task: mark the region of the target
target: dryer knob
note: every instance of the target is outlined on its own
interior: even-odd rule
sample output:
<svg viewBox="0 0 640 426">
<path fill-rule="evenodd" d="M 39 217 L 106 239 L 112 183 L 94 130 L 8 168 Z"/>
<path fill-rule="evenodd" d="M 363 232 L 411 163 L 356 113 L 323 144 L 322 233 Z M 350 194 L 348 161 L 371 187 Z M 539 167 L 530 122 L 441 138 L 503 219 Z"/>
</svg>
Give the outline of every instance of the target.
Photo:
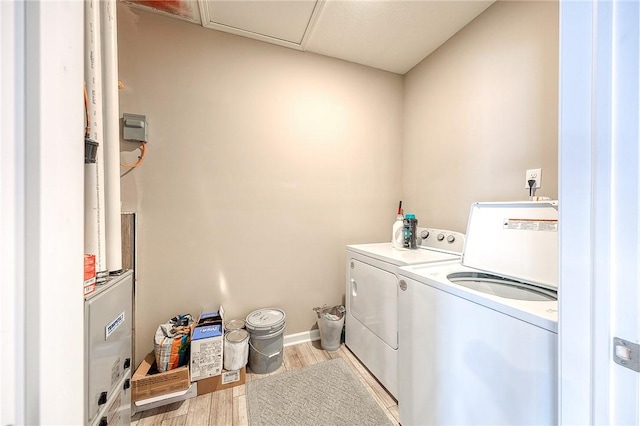
<svg viewBox="0 0 640 426">
<path fill-rule="evenodd" d="M 438 233 L 437 240 L 439 241 L 443 241 L 445 237 L 444 238 L 444 234 L 440 233 L 439 235 Z"/>
<path fill-rule="evenodd" d="M 429 231 L 425 230 L 424 229 L 421 233 L 421 237 L 422 239 L 426 239 L 428 238 L 430 234 Z"/>
<path fill-rule="evenodd" d="M 402 291 L 406 291 L 407 289 L 407 285 L 406 281 L 402 280 L 399 281 L 399 286 Z"/>
<path fill-rule="evenodd" d="M 455 237 L 454 235 L 450 235 L 447 237 L 447 241 L 450 243 L 453 243 L 455 241 Z"/>
</svg>

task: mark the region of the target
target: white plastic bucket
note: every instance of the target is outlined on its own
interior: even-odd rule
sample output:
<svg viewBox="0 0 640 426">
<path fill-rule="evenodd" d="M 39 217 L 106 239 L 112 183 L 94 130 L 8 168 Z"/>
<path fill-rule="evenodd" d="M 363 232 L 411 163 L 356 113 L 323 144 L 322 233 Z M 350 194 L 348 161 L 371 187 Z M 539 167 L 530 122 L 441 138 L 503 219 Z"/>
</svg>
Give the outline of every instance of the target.
<svg viewBox="0 0 640 426">
<path fill-rule="evenodd" d="M 282 365 L 283 347 L 283 335 L 286 324 L 286 316 L 285 312 L 279 309 L 271 308 L 263 308 L 255 311 L 249 314 L 245 320 L 246 328 L 250 335 L 249 344 L 249 367 L 253 373 L 260 374 L 267 374 L 276 370 Z"/>
<path fill-rule="evenodd" d="M 224 370 L 238 370 L 247 365 L 249 345 L 248 347 L 249 333 L 245 330 L 239 329 L 237 330 L 233 330 L 225 334 L 224 340 L 223 361 Z"/>
</svg>

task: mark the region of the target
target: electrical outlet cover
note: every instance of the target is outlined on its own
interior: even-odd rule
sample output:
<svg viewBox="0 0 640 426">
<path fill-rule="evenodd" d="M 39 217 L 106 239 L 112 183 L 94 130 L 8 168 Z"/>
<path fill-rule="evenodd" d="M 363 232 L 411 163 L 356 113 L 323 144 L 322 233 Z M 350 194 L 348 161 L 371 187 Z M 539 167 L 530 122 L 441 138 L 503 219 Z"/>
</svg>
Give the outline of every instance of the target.
<svg viewBox="0 0 640 426">
<path fill-rule="evenodd" d="M 530 189 L 528 181 L 534 179 L 535 183 L 533 187 L 535 189 L 537 189 L 541 187 L 541 168 L 537 168 L 539 169 L 530 169 L 526 171 L 525 180 L 524 185 L 525 183 L 525 189 Z"/>
</svg>

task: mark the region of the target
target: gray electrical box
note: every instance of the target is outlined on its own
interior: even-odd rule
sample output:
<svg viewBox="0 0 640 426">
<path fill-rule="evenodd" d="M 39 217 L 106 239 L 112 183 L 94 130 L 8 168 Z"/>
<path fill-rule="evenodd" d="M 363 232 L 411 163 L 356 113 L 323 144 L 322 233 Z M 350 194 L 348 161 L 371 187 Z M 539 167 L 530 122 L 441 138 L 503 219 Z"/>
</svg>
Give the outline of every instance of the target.
<svg viewBox="0 0 640 426">
<path fill-rule="evenodd" d="M 133 141 L 141 141 L 148 142 L 148 124 L 146 118 L 147 116 L 134 114 L 124 113 L 123 116 L 123 136 L 124 140 Z"/>
</svg>

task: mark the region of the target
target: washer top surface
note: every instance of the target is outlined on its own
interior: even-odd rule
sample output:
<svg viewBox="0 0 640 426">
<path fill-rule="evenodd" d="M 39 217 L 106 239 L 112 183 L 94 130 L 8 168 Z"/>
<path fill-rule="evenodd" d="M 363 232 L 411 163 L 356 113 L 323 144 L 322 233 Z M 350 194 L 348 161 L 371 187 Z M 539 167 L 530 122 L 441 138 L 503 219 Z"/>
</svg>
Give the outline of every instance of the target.
<svg viewBox="0 0 640 426">
<path fill-rule="evenodd" d="M 558 302 L 550 297 L 527 297 L 517 291 L 504 293 L 485 287 L 481 284 L 475 288 L 463 283 L 456 283 L 458 277 L 464 274 L 482 273 L 482 271 L 462 265 L 460 261 L 453 261 L 432 265 L 411 265 L 399 268 L 399 275 L 433 287 L 503 313 L 510 316 L 553 332 L 557 334 L 558 310 Z M 541 294 L 553 294 L 541 287 Z"/>
</svg>

